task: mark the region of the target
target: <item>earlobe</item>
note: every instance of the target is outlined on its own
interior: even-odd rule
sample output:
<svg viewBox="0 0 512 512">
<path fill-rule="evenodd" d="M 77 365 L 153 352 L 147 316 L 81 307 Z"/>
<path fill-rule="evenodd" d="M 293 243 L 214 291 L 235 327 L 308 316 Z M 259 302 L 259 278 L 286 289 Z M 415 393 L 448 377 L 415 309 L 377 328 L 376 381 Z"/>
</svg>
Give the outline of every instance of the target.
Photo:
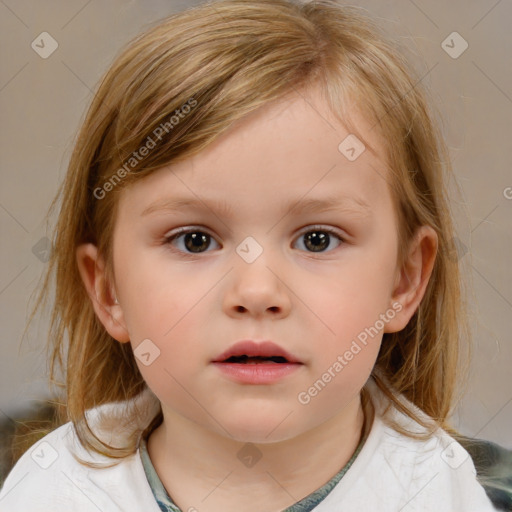
<svg viewBox="0 0 512 512">
<path fill-rule="evenodd" d="M 130 338 L 125 324 L 124 315 L 120 305 L 114 301 L 115 293 L 110 290 L 109 283 L 106 282 L 105 265 L 103 258 L 98 253 L 97 247 L 93 243 L 88 243 L 77 246 L 76 253 L 76 258 L 79 272 L 98 319 L 113 338 L 120 342 L 128 342 Z"/>
<path fill-rule="evenodd" d="M 420 226 L 411 242 L 407 258 L 397 277 L 391 299 L 391 304 L 399 303 L 401 308 L 397 315 L 386 325 L 384 332 L 398 332 L 405 327 L 418 308 L 425 293 L 434 265 L 437 252 L 438 242 L 437 234 L 431 226 Z"/>
</svg>

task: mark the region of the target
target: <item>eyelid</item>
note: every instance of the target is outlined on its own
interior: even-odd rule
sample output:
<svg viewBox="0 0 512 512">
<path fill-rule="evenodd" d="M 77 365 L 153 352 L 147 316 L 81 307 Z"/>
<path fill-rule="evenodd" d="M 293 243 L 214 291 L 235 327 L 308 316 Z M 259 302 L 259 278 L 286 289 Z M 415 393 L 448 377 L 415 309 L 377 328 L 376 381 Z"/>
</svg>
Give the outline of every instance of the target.
<svg viewBox="0 0 512 512">
<path fill-rule="evenodd" d="M 311 225 L 308 225 L 299 231 L 298 237 L 305 233 L 316 230 L 320 231 L 324 231 L 334 235 L 344 242 L 347 242 L 348 235 L 342 233 L 340 229 L 332 227 L 327 225 L 319 224 L 315 224 Z"/>
<path fill-rule="evenodd" d="M 170 231 L 164 235 L 164 239 L 168 239 L 179 235 L 179 234 L 197 231 L 203 232 L 213 237 L 209 229 L 203 226 L 199 225 L 191 225 L 187 226 L 183 226 Z"/>
<path fill-rule="evenodd" d="M 320 230 L 328 232 L 337 236 L 342 240 L 346 241 L 347 235 L 342 233 L 340 229 L 329 226 L 321 224 L 315 224 L 311 225 L 307 225 L 299 229 L 299 234 L 296 236 L 299 236 L 304 233 L 315 230 Z M 208 228 L 200 225 L 190 225 L 177 228 L 164 235 L 165 240 L 175 237 L 183 233 L 198 231 L 204 232 L 213 238 L 215 238 Z"/>
</svg>

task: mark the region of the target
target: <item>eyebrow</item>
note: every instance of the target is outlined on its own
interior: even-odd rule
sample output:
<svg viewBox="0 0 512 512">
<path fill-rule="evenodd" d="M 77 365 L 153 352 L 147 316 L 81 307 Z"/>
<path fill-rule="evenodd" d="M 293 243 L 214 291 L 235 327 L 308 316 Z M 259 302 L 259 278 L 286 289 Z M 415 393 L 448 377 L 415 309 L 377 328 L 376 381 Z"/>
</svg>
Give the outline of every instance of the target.
<svg viewBox="0 0 512 512">
<path fill-rule="evenodd" d="M 296 209 L 302 213 L 315 213 L 329 211 L 345 211 L 354 213 L 358 215 L 366 217 L 371 215 L 371 207 L 363 198 L 355 196 L 348 196 L 329 196 L 322 198 L 307 198 L 294 200 L 287 204 L 283 212 L 291 212 Z M 234 212 L 231 206 L 225 199 L 203 199 L 188 197 L 176 197 L 174 198 L 166 198 L 150 205 L 142 212 L 141 216 L 146 216 L 155 213 L 173 213 L 188 208 L 197 208 L 205 210 L 211 210 L 229 218 L 234 216 Z"/>
</svg>

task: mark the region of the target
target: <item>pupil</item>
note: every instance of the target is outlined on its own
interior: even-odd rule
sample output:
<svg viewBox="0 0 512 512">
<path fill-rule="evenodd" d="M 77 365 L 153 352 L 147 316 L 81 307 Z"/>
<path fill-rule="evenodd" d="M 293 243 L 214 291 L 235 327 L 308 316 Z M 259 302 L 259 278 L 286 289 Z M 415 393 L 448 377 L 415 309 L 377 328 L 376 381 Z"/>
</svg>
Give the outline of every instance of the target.
<svg viewBox="0 0 512 512">
<path fill-rule="evenodd" d="M 306 235 L 306 246 L 312 242 L 312 247 L 313 251 L 318 252 L 324 249 L 328 246 L 328 234 L 320 232 L 313 231 Z"/>
<path fill-rule="evenodd" d="M 190 233 L 185 234 L 185 244 L 190 251 L 195 252 L 201 252 L 200 249 L 207 247 L 202 247 L 203 245 L 207 245 L 207 237 L 210 236 L 206 234 Z M 187 243 L 191 241 L 191 244 Z"/>
</svg>

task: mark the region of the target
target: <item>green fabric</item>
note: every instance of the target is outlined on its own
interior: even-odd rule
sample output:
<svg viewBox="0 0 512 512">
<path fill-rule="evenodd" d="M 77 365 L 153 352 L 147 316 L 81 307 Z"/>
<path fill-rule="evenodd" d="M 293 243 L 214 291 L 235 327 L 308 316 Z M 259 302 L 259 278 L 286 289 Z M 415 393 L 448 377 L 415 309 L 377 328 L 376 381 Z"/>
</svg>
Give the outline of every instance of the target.
<svg viewBox="0 0 512 512">
<path fill-rule="evenodd" d="M 503 511 L 512 512 L 512 451 L 486 440 L 475 439 L 457 435 L 456 439 L 469 453 L 475 466 L 478 480 L 484 488 L 489 498 L 497 509 Z"/>
<path fill-rule="evenodd" d="M 140 442 L 139 449 L 142 462 L 147 479 L 157 503 L 162 512 L 182 512 L 171 500 L 155 470 L 148 453 L 147 448 L 147 441 L 143 437 Z"/>
</svg>

